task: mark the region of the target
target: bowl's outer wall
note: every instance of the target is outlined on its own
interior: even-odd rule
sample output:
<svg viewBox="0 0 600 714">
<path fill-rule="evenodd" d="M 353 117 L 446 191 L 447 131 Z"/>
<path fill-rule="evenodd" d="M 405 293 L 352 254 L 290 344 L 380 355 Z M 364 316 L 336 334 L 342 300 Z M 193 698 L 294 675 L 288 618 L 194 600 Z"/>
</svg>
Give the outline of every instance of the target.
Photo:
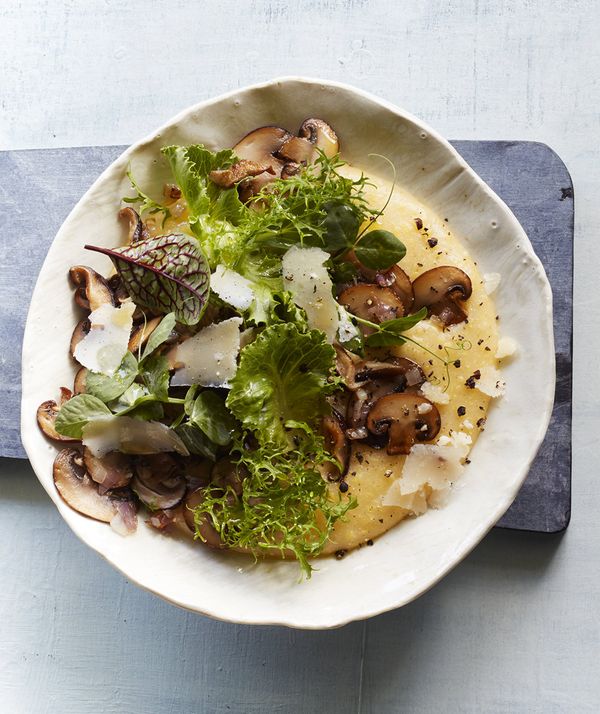
<svg viewBox="0 0 600 714">
<path fill-rule="evenodd" d="M 135 583 L 183 607 L 225 620 L 309 628 L 333 627 L 404 605 L 429 588 L 464 557 L 504 513 L 516 495 L 547 428 L 554 394 L 554 357 L 551 291 L 545 273 L 519 223 L 502 201 L 474 173 L 445 140 L 406 112 L 356 89 L 339 84 L 299 78 L 286 78 L 237 91 L 188 109 L 147 139 L 131 147 L 101 175 L 73 210 L 55 238 L 36 284 L 25 331 L 23 354 L 22 436 L 25 449 L 40 481 L 73 531 Z M 445 507 L 404 523 L 378 540 L 375 548 L 364 549 L 343 560 L 323 559 L 311 580 L 299 584 L 297 564 L 277 561 L 254 564 L 243 556 L 215 554 L 206 549 L 165 537 L 143 526 L 134 536 L 124 539 L 110 529 L 71 510 L 59 497 L 52 482 L 52 464 L 56 451 L 36 427 L 35 412 L 39 403 L 55 394 L 59 385 L 71 385 L 74 371 L 67 346 L 76 318 L 66 272 L 72 264 L 83 263 L 107 273 L 109 260 L 84 250 L 84 243 L 112 247 L 125 237 L 115 214 L 129 187 L 125 172 L 130 163 L 141 186 L 158 187 L 169 177 L 158 149 L 167 144 L 203 143 L 213 149 L 229 146 L 255 126 L 278 124 L 294 129 L 309 115 L 326 118 L 342 138 L 342 157 L 374 174 L 381 173 L 381 161 L 368 154 L 381 154 L 395 162 L 399 182 L 448 222 L 451 229 L 468 247 L 483 272 L 500 272 L 504 288 L 496 296 L 501 332 L 518 340 L 521 356 L 506 367 L 507 392 L 490 413 L 486 431 L 472 452 L 470 465 Z"/>
</svg>

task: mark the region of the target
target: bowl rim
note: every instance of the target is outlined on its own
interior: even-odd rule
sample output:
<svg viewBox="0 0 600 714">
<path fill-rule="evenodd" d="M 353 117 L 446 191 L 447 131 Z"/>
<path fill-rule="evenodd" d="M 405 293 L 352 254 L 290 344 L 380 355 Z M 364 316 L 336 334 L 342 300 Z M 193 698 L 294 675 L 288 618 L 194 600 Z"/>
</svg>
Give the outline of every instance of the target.
<svg viewBox="0 0 600 714">
<path fill-rule="evenodd" d="M 545 322 L 552 349 L 548 357 L 547 367 L 552 377 L 545 392 L 537 432 L 531 435 L 529 457 L 523 462 L 520 475 L 499 501 L 493 514 L 470 531 L 469 537 L 463 540 L 454 557 L 447 560 L 432 579 L 416 591 L 390 605 L 374 605 L 358 608 L 356 612 L 343 617 L 331 617 L 326 624 L 310 622 L 305 618 L 289 615 L 269 619 L 263 616 L 254 616 L 250 613 L 240 617 L 234 614 L 225 616 L 219 608 L 215 608 L 206 603 L 195 607 L 157 590 L 130 573 L 107 554 L 91 543 L 79 526 L 80 519 L 87 519 L 59 502 L 59 498 L 42 480 L 31 463 L 36 476 L 67 524 L 77 537 L 135 585 L 185 610 L 208 616 L 217 620 L 239 624 L 276 625 L 311 630 L 336 628 L 400 608 L 424 594 L 433 587 L 465 558 L 494 526 L 512 503 L 525 480 L 547 430 L 551 417 L 555 393 L 555 361 L 552 301 L 552 291 L 543 265 L 536 254 L 526 233 L 508 206 L 469 165 L 452 145 L 437 131 L 408 111 L 367 91 L 342 82 L 300 75 L 287 75 L 234 89 L 194 104 L 182 110 L 155 130 L 129 146 L 105 168 L 79 199 L 60 227 L 53 242 L 80 206 L 113 169 L 115 164 L 123 162 L 135 151 L 146 144 L 154 142 L 162 132 L 175 126 L 191 114 L 240 95 L 278 85 L 293 83 L 344 90 L 379 106 L 419 128 L 446 149 L 461 168 L 497 206 L 522 246 L 538 275 L 542 277 L 543 303 L 546 309 Z M 44 271 L 43 264 L 34 288 L 25 328 L 22 351 L 22 379 L 29 354 L 28 347 L 31 337 L 31 315 L 34 310 L 34 298 L 38 289 L 39 277 Z M 22 396 L 21 421 L 21 438 L 30 463 L 36 446 L 28 440 L 30 425 L 27 421 Z"/>
</svg>

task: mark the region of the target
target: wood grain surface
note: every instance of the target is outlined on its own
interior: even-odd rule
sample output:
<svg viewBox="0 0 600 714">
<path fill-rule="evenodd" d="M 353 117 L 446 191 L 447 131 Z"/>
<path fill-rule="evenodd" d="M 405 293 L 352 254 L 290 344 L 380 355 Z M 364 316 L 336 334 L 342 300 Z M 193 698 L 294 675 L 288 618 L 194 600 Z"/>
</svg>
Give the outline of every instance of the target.
<svg viewBox="0 0 600 714">
<path fill-rule="evenodd" d="M 230 626 L 180 611 L 131 586 L 68 532 L 25 461 L 0 460 L 0 711 L 21 714 L 130 714 L 240 712 L 342 713 L 443 712 L 542 714 L 596 712 L 600 698 L 598 655 L 600 636 L 600 521 L 598 517 L 600 297 L 598 290 L 600 195 L 600 12 L 596 0 L 401 0 L 169 1 L 23 0 L 0 4 L 0 148 L 11 149 L 130 143 L 187 105 L 231 88 L 283 74 L 305 74 L 347 81 L 386 98 L 421 116 L 446 136 L 468 139 L 516 138 L 543 141 L 558 151 L 572 174 L 577 198 L 575 257 L 573 519 L 563 538 L 495 531 L 439 585 L 416 602 L 396 612 L 328 633 Z M 19 207 L 37 221 L 45 220 L 33 184 L 29 204 Z M 1 215 L 3 234 L 11 229 L 11 215 Z"/>
</svg>

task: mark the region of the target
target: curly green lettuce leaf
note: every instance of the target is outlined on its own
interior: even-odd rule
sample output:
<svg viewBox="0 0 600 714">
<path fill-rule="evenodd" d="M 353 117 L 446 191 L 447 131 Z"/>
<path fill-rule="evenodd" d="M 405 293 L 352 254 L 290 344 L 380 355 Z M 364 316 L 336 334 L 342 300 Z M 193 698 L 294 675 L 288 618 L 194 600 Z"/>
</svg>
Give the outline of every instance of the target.
<svg viewBox="0 0 600 714">
<path fill-rule="evenodd" d="M 241 202 L 236 188 L 222 189 L 209 179 L 209 173 L 213 170 L 230 167 L 237 159 L 231 150 L 224 150 L 214 153 L 199 144 L 187 146 L 170 146 L 162 148 L 162 153 L 168 160 L 174 179 L 181 190 L 188 206 L 190 228 L 199 241 L 213 268 L 220 263 L 230 267 L 239 257 L 243 250 L 243 237 L 236 228 L 243 214 L 247 210 Z"/>
<path fill-rule="evenodd" d="M 209 293 L 210 270 L 205 255 L 192 237 L 182 234 L 173 234 L 155 238 L 150 238 L 122 248 L 109 249 L 101 247 L 86 245 L 86 249 L 102 253 L 111 258 L 129 294 L 137 305 L 146 307 L 158 313 L 174 313 L 177 321 L 189 325 L 194 325 L 199 321 L 205 308 Z"/>
<path fill-rule="evenodd" d="M 326 342 L 324 334 L 318 331 L 301 332 L 295 324 L 285 323 L 268 327 L 250 344 L 241 351 L 240 362 L 226 402 L 228 408 L 244 427 L 254 433 L 261 443 L 275 443 L 283 447 L 289 443 L 289 434 L 286 430 L 286 424 L 291 421 L 314 425 L 328 409 L 326 397 L 338 387 L 332 377 L 335 365 L 335 352 L 332 346 Z"/>
</svg>

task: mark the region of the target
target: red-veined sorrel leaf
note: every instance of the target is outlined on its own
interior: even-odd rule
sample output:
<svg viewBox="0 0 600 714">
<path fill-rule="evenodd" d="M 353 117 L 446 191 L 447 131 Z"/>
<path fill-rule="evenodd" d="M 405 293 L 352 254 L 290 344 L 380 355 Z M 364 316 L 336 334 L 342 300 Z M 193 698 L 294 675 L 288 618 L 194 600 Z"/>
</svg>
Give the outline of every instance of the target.
<svg viewBox="0 0 600 714">
<path fill-rule="evenodd" d="M 183 234 L 172 234 L 140 241 L 127 247 L 111 249 L 87 245 L 87 249 L 105 254 L 112 260 L 129 294 L 135 303 L 158 313 L 174 312 L 177 320 L 184 324 L 193 325 L 199 321 L 207 301 L 209 292 L 210 269 L 204 254 L 195 239 Z"/>
</svg>

